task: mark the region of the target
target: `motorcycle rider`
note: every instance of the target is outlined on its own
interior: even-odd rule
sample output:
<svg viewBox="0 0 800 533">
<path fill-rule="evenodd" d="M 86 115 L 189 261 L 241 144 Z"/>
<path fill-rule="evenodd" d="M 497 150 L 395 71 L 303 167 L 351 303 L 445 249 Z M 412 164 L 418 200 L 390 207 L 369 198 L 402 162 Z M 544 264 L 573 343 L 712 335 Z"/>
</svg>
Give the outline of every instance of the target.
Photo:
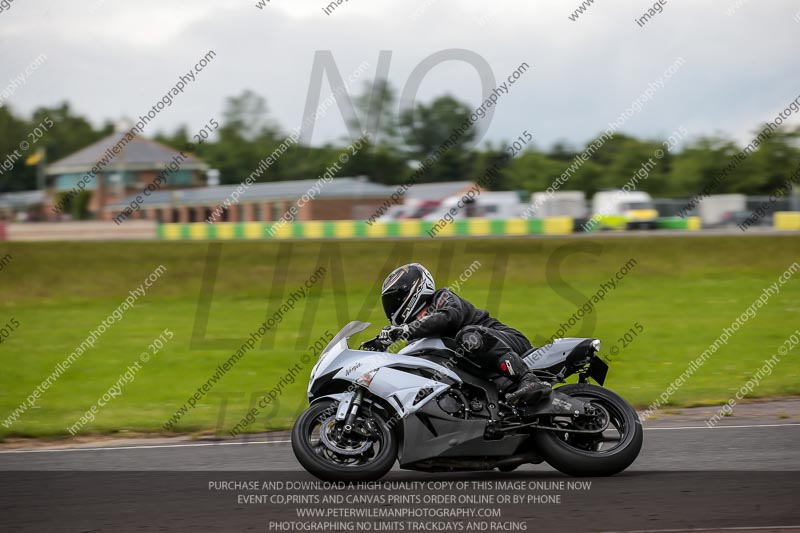
<svg viewBox="0 0 800 533">
<path fill-rule="evenodd" d="M 521 332 L 507 326 L 446 288 L 436 290 L 432 274 L 419 263 L 412 263 L 397 268 L 387 277 L 382 286 L 381 295 L 384 311 L 391 324 L 383 328 L 378 337 L 379 342 L 388 345 L 400 338 L 410 340 L 430 336 L 453 337 L 468 358 L 482 368 L 496 370 L 516 384 L 516 389 L 505 397 L 511 405 L 533 404 L 548 396 L 551 390 L 549 385 L 540 381 L 527 366 L 519 355 L 533 347 Z"/>
</svg>

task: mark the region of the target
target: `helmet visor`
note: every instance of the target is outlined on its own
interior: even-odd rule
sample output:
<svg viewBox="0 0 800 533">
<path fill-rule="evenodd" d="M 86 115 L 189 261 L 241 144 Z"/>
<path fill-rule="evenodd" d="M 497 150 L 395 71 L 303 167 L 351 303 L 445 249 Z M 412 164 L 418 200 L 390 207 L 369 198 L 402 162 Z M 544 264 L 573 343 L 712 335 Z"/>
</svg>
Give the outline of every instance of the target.
<svg viewBox="0 0 800 533">
<path fill-rule="evenodd" d="M 401 307 L 407 295 L 402 291 L 392 291 L 382 295 L 383 308 L 387 318 L 395 325 L 393 318 Z"/>
</svg>

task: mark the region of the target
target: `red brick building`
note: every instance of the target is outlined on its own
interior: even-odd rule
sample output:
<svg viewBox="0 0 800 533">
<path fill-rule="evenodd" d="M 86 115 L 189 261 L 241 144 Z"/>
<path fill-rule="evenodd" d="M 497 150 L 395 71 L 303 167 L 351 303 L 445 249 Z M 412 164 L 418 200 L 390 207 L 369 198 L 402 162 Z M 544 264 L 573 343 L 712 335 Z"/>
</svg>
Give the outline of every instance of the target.
<svg viewBox="0 0 800 533">
<path fill-rule="evenodd" d="M 259 183 L 255 183 L 245 188 L 239 185 L 228 185 L 154 192 L 141 205 L 140 209 L 133 212 L 131 218 L 156 220 L 162 222 L 201 222 L 208 219 L 214 222 L 276 221 L 287 215 L 293 207 L 297 215 L 291 216 L 291 220 L 343 220 L 368 218 L 396 192 L 396 188 L 371 182 L 364 178 L 341 177 L 322 184 L 317 179 Z M 136 200 L 136 195 L 132 195 L 106 207 L 114 215 L 122 212 Z M 241 194 L 235 195 L 237 189 L 242 190 Z"/>
</svg>

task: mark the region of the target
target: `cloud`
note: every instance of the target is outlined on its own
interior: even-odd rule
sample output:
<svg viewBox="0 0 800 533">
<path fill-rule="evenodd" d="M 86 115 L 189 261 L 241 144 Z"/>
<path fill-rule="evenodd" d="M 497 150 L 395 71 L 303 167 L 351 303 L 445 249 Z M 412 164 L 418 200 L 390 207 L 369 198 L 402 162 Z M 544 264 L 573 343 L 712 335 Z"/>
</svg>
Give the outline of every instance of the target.
<svg viewBox="0 0 800 533">
<path fill-rule="evenodd" d="M 623 129 L 639 136 L 661 136 L 685 125 L 693 136 L 721 131 L 743 141 L 760 122 L 769 119 L 800 92 L 800 76 L 794 56 L 800 47 L 800 25 L 791 19 L 798 10 L 791 0 L 744 4 L 732 17 L 725 13 L 733 1 L 668 2 L 662 13 L 641 29 L 633 21 L 647 6 L 618 0 L 599 0 L 574 23 L 566 17 L 579 5 L 579 0 L 508 0 L 494 7 L 477 0 L 417 0 L 400 3 L 392 0 L 348 0 L 327 16 L 322 9 L 329 2 L 312 0 L 271 0 L 263 10 L 255 9 L 255 0 L 221 7 L 219 2 L 187 0 L 181 2 L 92 0 L 83 7 L 48 0 L 30 1 L 0 15 L 0 41 L 5 57 L 0 69 L 0 87 L 15 76 L 38 54 L 46 53 L 49 61 L 8 103 L 23 112 L 67 100 L 96 123 L 140 115 L 207 50 L 214 49 L 219 57 L 154 125 L 153 129 L 171 130 L 184 122 L 192 129 L 201 127 L 211 116 L 220 118 L 225 98 L 250 88 L 267 98 L 272 117 L 287 131 L 301 123 L 315 51 L 331 50 L 344 76 L 366 60 L 372 67 L 365 77 L 372 77 L 380 50 L 392 50 L 389 79 L 399 91 L 416 65 L 431 53 L 448 48 L 466 48 L 486 57 L 499 81 L 524 61 L 534 67 L 498 106 L 486 139 L 513 139 L 527 128 L 542 147 L 562 138 L 578 146 L 600 132 L 678 57 L 686 58 L 686 67 Z M 435 68 L 421 85 L 418 98 L 423 101 L 448 93 L 477 106 L 481 99 L 477 74 L 469 66 L 450 61 Z M 347 131 L 338 112 L 332 111 L 315 127 L 314 143 L 338 140 Z"/>
</svg>

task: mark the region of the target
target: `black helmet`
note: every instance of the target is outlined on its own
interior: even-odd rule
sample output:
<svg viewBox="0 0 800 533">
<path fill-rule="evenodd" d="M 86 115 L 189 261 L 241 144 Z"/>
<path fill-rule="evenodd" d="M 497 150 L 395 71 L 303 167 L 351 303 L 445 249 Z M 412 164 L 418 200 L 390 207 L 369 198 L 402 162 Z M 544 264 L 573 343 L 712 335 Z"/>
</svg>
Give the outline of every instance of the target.
<svg viewBox="0 0 800 533">
<path fill-rule="evenodd" d="M 381 292 L 382 302 L 386 316 L 392 324 L 396 326 L 412 322 L 416 316 L 429 301 L 435 290 L 434 279 L 427 269 L 418 263 L 413 263 L 396 268 L 384 281 Z"/>
</svg>

